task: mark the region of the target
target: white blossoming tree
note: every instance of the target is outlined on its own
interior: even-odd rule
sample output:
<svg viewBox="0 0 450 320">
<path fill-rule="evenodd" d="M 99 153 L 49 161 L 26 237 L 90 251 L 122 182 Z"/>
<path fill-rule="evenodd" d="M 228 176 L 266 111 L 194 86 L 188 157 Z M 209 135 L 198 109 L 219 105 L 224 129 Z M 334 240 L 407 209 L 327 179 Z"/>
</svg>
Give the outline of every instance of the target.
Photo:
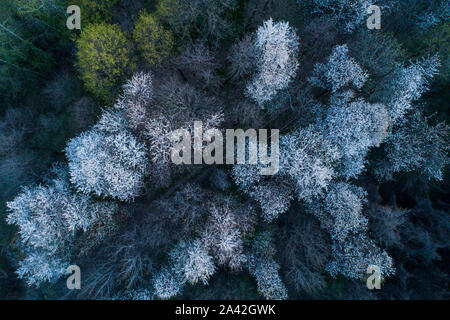
<svg viewBox="0 0 450 320">
<path fill-rule="evenodd" d="M 169 258 L 167 264 L 162 267 L 156 274 L 153 279 L 153 283 L 156 295 L 162 299 L 169 299 L 181 293 L 186 283 L 195 284 L 199 282 L 207 284 L 211 276 L 215 273 L 216 269 L 212 256 L 209 255 L 204 245 L 199 238 L 194 240 L 181 240 L 169 253 Z"/>
<path fill-rule="evenodd" d="M 224 204 L 214 203 L 210 204 L 209 209 L 210 213 L 210 217 L 206 227 L 201 236 L 202 241 L 207 249 L 215 258 L 218 265 L 226 265 L 235 270 L 239 270 L 246 261 L 244 253 L 243 233 L 241 229 L 243 226 L 239 224 L 239 219 L 233 212 L 229 203 L 225 202 Z"/>
<path fill-rule="evenodd" d="M 185 278 L 178 273 L 167 266 L 163 266 L 153 277 L 153 283 L 155 295 L 161 299 L 169 299 L 176 296 L 181 292 L 185 285 Z"/>
<path fill-rule="evenodd" d="M 312 126 L 303 129 L 299 129 L 287 135 L 281 137 L 280 142 L 280 169 L 279 173 L 288 177 L 292 180 L 295 187 L 295 192 L 297 199 L 309 202 L 314 198 L 322 196 L 328 185 L 332 179 L 336 174 L 334 165 L 340 157 L 338 150 L 334 145 L 324 138 L 325 137 Z"/>
<path fill-rule="evenodd" d="M 10 212 L 7 218 L 8 224 L 14 224 L 19 227 L 20 243 L 26 253 L 25 259 L 21 261 L 18 273 L 20 278 L 25 278 L 30 285 L 34 284 L 38 285 L 42 282 L 56 280 L 65 273 L 65 270 L 69 264 L 74 247 L 75 233 L 80 230 L 87 231 L 94 223 L 114 214 L 117 209 L 116 205 L 108 202 L 96 201 L 86 195 L 74 193 L 68 181 L 67 168 L 57 165 L 52 171 L 52 178 L 44 185 L 25 187 L 13 201 L 6 203 Z"/>
<path fill-rule="evenodd" d="M 253 79 L 247 86 L 246 93 L 260 105 L 269 100 L 280 90 L 286 88 L 294 76 L 298 66 L 297 56 L 298 54 L 298 37 L 294 29 L 290 27 L 288 22 L 280 22 L 274 23 L 272 19 L 269 19 L 257 30 L 254 45 L 257 51 L 257 72 Z"/>
<path fill-rule="evenodd" d="M 93 194 L 103 197 L 109 197 L 123 201 L 130 201 L 138 195 L 142 186 L 146 162 L 146 149 L 125 127 L 125 121 L 119 111 L 107 111 L 103 115 L 98 124 L 88 131 L 69 141 L 65 150 L 69 163 L 70 179 L 80 193 Z"/>
<path fill-rule="evenodd" d="M 429 88 L 430 81 L 438 72 L 440 65 L 439 56 L 435 55 L 430 57 L 416 61 L 407 66 L 399 66 L 387 80 L 386 82 L 382 84 L 374 94 L 374 98 L 386 105 L 393 123 L 405 115 L 412 107 L 412 103 L 420 98 Z"/>
<path fill-rule="evenodd" d="M 331 54 L 328 58 L 326 64 L 318 63 L 314 66 L 313 75 L 308 79 L 311 84 L 325 89 L 329 89 L 334 92 L 341 88 L 351 84 L 359 89 L 363 86 L 368 77 L 367 71 L 364 71 L 354 59 L 348 55 L 348 48 L 346 44 L 343 45 L 334 47 Z"/>
<path fill-rule="evenodd" d="M 322 201 L 316 202 L 309 206 L 309 211 L 315 215 L 319 220 L 323 228 L 329 231 L 332 239 L 336 241 L 344 242 L 352 231 L 354 233 L 366 230 L 368 221 L 362 213 L 363 207 L 365 200 L 366 193 L 363 189 L 344 182 L 338 182 L 331 185 L 327 194 Z"/>
<path fill-rule="evenodd" d="M 153 95 L 153 83 L 151 74 L 142 72 L 136 74 L 129 80 L 126 83 L 123 87 L 123 92 L 114 106 L 116 109 L 124 111 L 128 116 L 130 127 L 137 129 L 144 125 L 147 117 L 147 112 L 146 108 L 151 102 Z"/>
<path fill-rule="evenodd" d="M 354 235 L 350 235 L 346 241 L 342 242 L 334 242 L 332 249 L 332 260 L 327 266 L 327 271 L 333 276 L 340 274 L 353 279 L 362 279 L 366 272 L 368 266 L 373 265 L 380 267 L 381 277 L 384 278 L 393 275 L 395 272 L 392 259 L 386 252 L 378 247 L 373 240 L 369 239 L 364 233 Z"/>
<path fill-rule="evenodd" d="M 245 164 L 233 166 L 232 173 L 233 179 L 242 191 L 250 196 L 259 203 L 262 209 L 263 219 L 268 222 L 275 220 L 278 216 L 288 210 L 293 199 L 309 202 L 321 197 L 327 189 L 328 185 L 336 174 L 334 167 L 340 155 L 335 145 L 326 140 L 322 134 L 312 126 L 295 131 L 280 138 L 280 160 L 279 171 L 274 176 L 262 177 L 259 170 L 262 164 L 254 165 Z"/>
<path fill-rule="evenodd" d="M 197 282 L 201 282 L 206 285 L 209 279 L 215 272 L 216 268 L 212 256 L 209 255 L 204 245 L 200 239 L 196 239 L 192 241 L 186 241 L 182 240 L 169 254 L 172 266 L 176 271 L 182 274 L 188 283 L 192 284 L 196 284 Z"/>
<path fill-rule="evenodd" d="M 352 92 L 345 92 L 343 95 L 332 97 L 330 106 L 324 121 L 319 124 L 323 133 L 327 139 L 337 145 L 342 156 L 342 167 L 339 171 L 340 175 L 346 178 L 355 177 L 359 175 L 365 167 L 365 158 L 369 148 L 379 146 L 387 136 L 390 123 L 390 119 L 385 106 L 381 104 L 371 104 L 359 98 L 352 101 Z"/>
</svg>

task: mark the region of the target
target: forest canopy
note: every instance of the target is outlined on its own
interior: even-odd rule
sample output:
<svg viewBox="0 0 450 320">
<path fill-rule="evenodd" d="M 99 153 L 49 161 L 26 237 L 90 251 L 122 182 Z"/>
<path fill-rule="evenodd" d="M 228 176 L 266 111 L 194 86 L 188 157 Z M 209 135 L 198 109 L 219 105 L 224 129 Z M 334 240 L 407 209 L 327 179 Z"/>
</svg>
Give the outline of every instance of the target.
<svg viewBox="0 0 450 320">
<path fill-rule="evenodd" d="M 449 250 L 450 238 L 448 150 L 449 24 L 449 1 L 282 0 L 1 0 L 0 19 L 0 299 L 103 299 L 134 300 L 181 299 L 448 299 Z M 233 165 L 212 163 L 176 164 L 171 161 L 172 132 L 182 129 L 191 137 L 202 134 L 208 141 L 238 127 L 246 132 L 276 129 L 279 148 L 243 140 L 244 161 Z M 280 159 L 275 174 L 260 175 L 262 165 L 249 162 L 252 147 Z M 77 265 L 83 274 L 80 290 L 69 290 L 66 285 L 67 267 Z M 81 29 L 67 29 L 68 5 L 79 5 Z M 380 269 L 381 290 L 370 290 L 366 284 L 370 265 Z M 380 10 L 380 29 L 368 28 L 368 8 L 375 4 Z M 227 149 L 222 156 L 240 157 L 238 149 Z M 202 142 L 194 151 L 215 153 Z M 193 122 L 203 123 L 200 134 Z"/>
</svg>

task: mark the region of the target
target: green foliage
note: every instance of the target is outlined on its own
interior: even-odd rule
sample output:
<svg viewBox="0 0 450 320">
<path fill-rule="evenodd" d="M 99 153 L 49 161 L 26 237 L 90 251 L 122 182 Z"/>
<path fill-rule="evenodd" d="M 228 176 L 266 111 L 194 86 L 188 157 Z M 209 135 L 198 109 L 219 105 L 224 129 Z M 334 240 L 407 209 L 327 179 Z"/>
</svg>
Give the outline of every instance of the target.
<svg viewBox="0 0 450 320">
<path fill-rule="evenodd" d="M 157 20 L 154 15 L 148 13 L 144 10 L 141 14 L 135 27 L 133 34 L 134 39 L 145 60 L 152 65 L 159 66 L 163 60 L 168 57 L 173 46 L 173 38 L 171 33 L 163 28 Z"/>
<path fill-rule="evenodd" d="M 114 94 L 116 86 L 124 76 L 132 70 L 135 66 L 132 57 L 132 49 L 129 41 L 119 27 L 120 26 L 102 23 L 88 26 L 82 30 L 81 36 L 77 42 L 77 56 L 78 60 L 77 62 L 82 79 L 87 90 L 103 101 L 108 102 Z"/>
</svg>

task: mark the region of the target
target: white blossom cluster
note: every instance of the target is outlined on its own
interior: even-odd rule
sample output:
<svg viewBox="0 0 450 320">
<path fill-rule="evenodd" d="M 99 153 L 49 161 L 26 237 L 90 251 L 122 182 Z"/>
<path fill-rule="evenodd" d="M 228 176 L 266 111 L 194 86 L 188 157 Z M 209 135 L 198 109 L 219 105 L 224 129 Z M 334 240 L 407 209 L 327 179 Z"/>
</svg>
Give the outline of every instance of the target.
<svg viewBox="0 0 450 320">
<path fill-rule="evenodd" d="M 246 258 L 243 251 L 243 232 L 242 228 L 246 226 L 239 225 L 239 220 L 238 220 L 229 204 L 226 201 L 223 205 L 211 204 L 209 209 L 210 213 L 210 217 L 206 227 L 202 234 L 201 238 L 208 251 L 212 253 L 217 261 L 218 265 L 227 265 L 234 270 L 239 270 L 246 261 Z"/>
<path fill-rule="evenodd" d="M 353 279 L 361 279 L 366 272 L 369 265 L 377 265 L 380 269 L 382 278 L 383 278 L 393 275 L 395 271 L 392 258 L 383 250 L 378 247 L 373 240 L 369 239 L 363 232 L 355 235 L 349 236 L 347 240 L 343 242 L 334 242 L 332 249 L 333 260 L 327 265 L 327 271 L 333 276 L 340 274 Z"/>
<path fill-rule="evenodd" d="M 199 238 L 194 240 L 181 240 L 169 253 L 169 259 L 168 264 L 162 267 L 156 274 L 153 279 L 153 283 L 156 295 L 162 299 L 168 299 L 180 294 L 186 283 L 195 284 L 199 282 L 207 284 L 211 276 L 215 273 L 216 269 L 213 259 L 208 253 L 204 245 Z"/>
<path fill-rule="evenodd" d="M 7 223 L 18 225 L 21 244 L 25 248 L 26 256 L 24 260 L 20 262 L 20 267 L 18 271 L 19 276 L 26 279 L 28 284 L 38 284 L 44 281 L 52 281 L 57 279 L 65 273 L 65 269 L 69 265 L 70 255 L 75 237 L 75 232 L 79 230 L 87 231 L 94 223 L 114 214 L 117 210 L 117 206 L 112 203 L 95 200 L 86 195 L 74 193 L 69 185 L 66 168 L 61 166 L 55 166 L 52 173 L 53 178 L 47 184 L 24 188 L 20 194 L 12 201 L 7 203 L 8 208 L 10 212 L 7 218 Z"/>
<path fill-rule="evenodd" d="M 125 201 L 129 201 L 135 198 L 139 193 L 143 184 L 144 173 L 146 165 L 146 148 L 131 133 L 121 126 L 120 113 L 110 111 L 104 113 L 98 124 L 92 129 L 69 141 L 65 150 L 68 161 L 71 181 L 78 191 L 87 194 L 93 194 L 103 197 L 109 197 Z"/>
<path fill-rule="evenodd" d="M 395 271 L 391 257 L 383 250 L 378 247 L 374 241 L 368 238 L 368 220 L 363 214 L 363 207 L 366 201 L 365 198 L 367 193 L 363 189 L 344 182 L 337 182 L 330 186 L 327 194 L 323 199 L 308 206 L 308 210 L 318 218 L 323 228 L 329 231 L 333 242 L 332 249 L 332 258 L 326 269 L 334 278 L 337 274 L 341 274 L 350 278 L 359 279 L 364 275 L 369 265 L 375 265 L 380 267 L 383 278 L 392 275 Z"/>
<path fill-rule="evenodd" d="M 334 167 L 341 156 L 336 146 L 324 138 L 322 134 L 312 126 L 299 129 L 280 138 L 280 167 L 278 173 L 270 178 L 262 178 L 259 171 L 260 165 L 235 165 L 232 170 L 233 179 L 243 192 L 249 195 L 261 205 L 263 218 L 267 222 L 272 222 L 281 214 L 288 210 L 293 199 L 296 198 L 301 201 L 310 202 L 324 194 L 329 184 L 336 174 Z"/>
<path fill-rule="evenodd" d="M 332 239 L 340 242 L 344 242 L 350 234 L 354 234 L 367 229 L 368 219 L 362 214 L 366 193 L 363 189 L 344 182 L 338 182 L 331 185 L 326 195 L 322 201 L 315 202 L 309 206 L 309 210 L 319 219 L 323 228 L 329 231 Z"/>
<path fill-rule="evenodd" d="M 272 222 L 281 214 L 285 212 L 289 209 L 291 203 L 294 199 L 294 194 L 292 186 L 279 179 L 280 181 L 264 181 L 250 189 L 248 193 L 261 207 L 263 220 L 267 222 Z"/>
<path fill-rule="evenodd" d="M 346 44 L 334 47 L 331 54 L 328 58 L 326 64 L 318 63 L 314 66 L 313 75 L 308 80 L 312 85 L 324 88 L 325 89 L 331 89 L 332 93 L 350 84 L 359 89 L 364 85 L 368 77 L 368 73 L 360 67 L 356 60 L 348 55 L 348 48 Z"/>
<path fill-rule="evenodd" d="M 196 239 L 192 241 L 186 241 L 182 240 L 169 254 L 170 258 L 175 269 L 183 275 L 187 282 L 194 284 L 200 282 L 204 284 L 208 284 L 209 278 L 215 273 L 216 269 L 212 256 L 209 255 L 204 245 L 200 239 Z"/>
<path fill-rule="evenodd" d="M 179 294 L 183 288 L 185 284 L 185 279 L 179 273 L 175 272 L 170 268 L 166 266 L 164 266 L 154 275 L 153 280 L 153 284 L 155 292 L 155 295 L 161 299 L 169 299 Z"/>
<path fill-rule="evenodd" d="M 269 19 L 257 30 L 254 45 L 257 51 L 257 65 L 258 71 L 254 78 L 248 85 L 246 89 L 247 94 L 260 105 L 269 100 L 280 90 L 286 88 L 294 76 L 299 64 L 297 60 L 299 42 L 295 30 L 286 22 L 273 23 L 273 19 Z"/>
<path fill-rule="evenodd" d="M 343 169 L 339 170 L 339 174 L 346 178 L 357 177 L 363 170 L 365 166 L 365 158 L 369 148 L 379 146 L 387 136 L 390 123 L 390 118 L 385 106 L 381 104 L 371 104 L 360 98 L 351 101 L 352 96 L 352 92 L 345 92 L 339 96 L 332 97 L 330 106 L 324 120 L 320 125 L 322 131 L 328 140 L 337 145 L 342 156 Z"/>
<path fill-rule="evenodd" d="M 296 131 L 280 138 L 280 174 L 290 177 L 294 183 L 296 197 L 300 200 L 310 202 L 315 198 L 323 195 L 327 188 L 330 182 L 336 174 L 335 170 L 333 167 L 335 163 L 341 156 L 337 149 L 334 145 L 324 138 L 322 134 L 316 130 L 312 125 L 308 127 L 296 130 Z"/>
<path fill-rule="evenodd" d="M 136 73 L 130 80 L 129 79 L 123 87 L 123 93 L 114 106 L 117 109 L 123 111 L 127 114 L 130 124 L 130 125 L 134 130 L 145 124 L 147 116 L 146 107 L 150 104 L 153 97 L 153 83 L 151 73 Z"/>
<path fill-rule="evenodd" d="M 404 116 L 412 107 L 412 103 L 420 98 L 424 92 L 428 90 L 430 81 L 434 75 L 438 73 L 440 65 L 439 55 L 435 55 L 415 62 L 407 66 L 398 66 L 386 83 L 375 93 L 375 97 L 384 103 L 387 107 L 393 123 Z"/>
</svg>

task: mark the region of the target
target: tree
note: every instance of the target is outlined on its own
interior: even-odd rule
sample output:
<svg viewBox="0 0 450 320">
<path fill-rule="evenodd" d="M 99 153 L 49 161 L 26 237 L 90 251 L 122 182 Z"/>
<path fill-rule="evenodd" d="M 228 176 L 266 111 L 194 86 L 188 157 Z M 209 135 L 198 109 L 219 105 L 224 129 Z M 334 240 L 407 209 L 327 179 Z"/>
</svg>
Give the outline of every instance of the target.
<svg viewBox="0 0 450 320">
<path fill-rule="evenodd" d="M 252 147 L 261 155 L 262 150 L 267 150 L 266 143 L 260 143 L 255 145 L 251 140 L 245 147 L 245 163 L 234 165 L 231 173 L 234 181 L 244 193 L 248 195 L 259 204 L 262 210 L 262 216 L 265 222 L 271 222 L 277 218 L 289 208 L 291 202 L 294 198 L 294 187 L 292 181 L 288 179 L 280 174 L 276 174 L 273 176 L 263 176 L 260 171 L 268 166 L 261 163 L 261 158 L 254 164 L 249 163 L 249 152 Z M 274 158 L 276 150 L 268 150 L 268 156 Z"/>
<path fill-rule="evenodd" d="M 378 5 L 385 15 L 397 5 L 397 1 L 381 0 L 376 1 L 370 0 L 312 0 L 314 8 L 313 12 L 323 15 L 327 15 L 328 18 L 334 21 L 337 26 L 343 25 L 346 32 L 351 33 L 359 26 L 366 21 L 368 16 L 366 12 L 371 5 Z M 299 0 L 297 1 L 300 5 L 303 2 Z"/>
<path fill-rule="evenodd" d="M 277 224 L 273 233 L 276 240 L 279 263 L 282 267 L 280 271 L 287 285 L 294 289 L 289 292 L 298 292 L 300 298 L 305 294 L 312 296 L 327 286 L 325 275 L 323 272 L 329 260 L 331 251 L 330 241 L 328 232 L 321 228 L 320 224 L 314 216 L 304 212 L 300 206 L 293 207 L 280 220 L 281 223 Z M 291 296 L 292 300 L 297 297 Z"/>
<path fill-rule="evenodd" d="M 353 93 L 350 91 L 334 95 L 330 101 L 331 104 L 324 120 L 320 125 L 322 131 L 326 138 L 339 147 L 339 151 L 342 156 L 342 169 L 338 171 L 340 175 L 346 178 L 355 177 L 361 173 L 365 166 L 365 157 L 370 147 L 378 147 L 387 136 L 390 123 L 390 119 L 387 111 L 384 105 L 380 104 L 371 104 L 360 98 L 353 100 Z"/>
<path fill-rule="evenodd" d="M 157 5 L 155 14 L 162 22 L 170 25 L 174 32 L 181 38 L 188 37 L 194 34 L 216 45 L 219 40 L 225 38 L 231 34 L 232 28 L 229 18 L 230 14 L 237 8 L 237 0 L 231 0 L 162 0 Z"/>
<path fill-rule="evenodd" d="M 371 233 L 378 242 L 389 248 L 402 246 L 401 231 L 402 226 L 404 225 L 410 212 L 401 208 L 376 205 L 372 205 L 368 211 L 368 215 L 370 219 L 369 229 Z"/>
<path fill-rule="evenodd" d="M 392 275 L 395 273 L 392 258 L 383 250 L 376 246 L 375 242 L 362 233 L 357 234 L 348 235 L 348 240 L 343 242 L 334 242 L 332 249 L 332 261 L 327 265 L 326 269 L 334 278 L 338 273 L 353 279 L 362 279 L 366 272 L 369 265 L 379 266 L 381 275 L 383 279 Z"/>
<path fill-rule="evenodd" d="M 153 279 L 153 283 L 156 296 L 162 299 L 168 299 L 173 297 L 179 294 L 183 288 L 185 284 L 185 279 L 180 275 L 175 272 L 169 268 L 165 266 L 154 275 Z"/>
<path fill-rule="evenodd" d="M 257 30 L 254 42 L 254 45 L 257 51 L 257 67 L 258 71 L 254 78 L 247 86 L 246 93 L 260 105 L 269 100 L 280 90 L 286 88 L 294 76 L 298 66 L 297 56 L 298 54 L 298 37 L 294 29 L 290 27 L 288 22 L 279 22 L 274 24 L 272 19 L 269 19 Z"/>
<path fill-rule="evenodd" d="M 69 163 L 70 180 L 79 191 L 85 194 L 93 194 L 103 197 L 110 197 L 124 201 L 129 201 L 135 198 L 139 193 L 143 184 L 143 180 L 146 163 L 146 148 L 126 129 L 123 117 L 119 111 L 105 111 L 96 126 L 90 130 L 69 141 L 65 150 Z"/>
<path fill-rule="evenodd" d="M 331 185 L 326 195 L 322 201 L 316 202 L 309 206 L 309 211 L 315 215 L 319 220 L 323 228 L 329 231 L 332 239 L 336 241 L 345 242 L 349 234 L 367 230 L 368 219 L 362 213 L 363 207 L 365 200 L 366 193 L 363 189 L 344 182 L 338 182 Z"/>
<path fill-rule="evenodd" d="M 222 103 L 216 98 L 208 96 L 186 83 L 177 78 L 169 78 L 155 88 L 154 95 L 154 103 L 148 111 L 148 116 L 144 126 L 144 130 L 143 134 L 149 146 L 150 155 L 155 163 L 166 163 L 170 162 L 171 148 L 176 141 L 172 141 L 172 131 L 180 129 L 184 129 L 190 132 L 192 137 L 194 121 L 203 121 L 203 131 L 214 128 L 218 128 L 224 120 L 224 116 L 222 110 Z"/>
<path fill-rule="evenodd" d="M 393 174 L 399 172 L 406 172 L 417 171 L 428 179 L 443 180 L 443 171 L 445 167 L 449 162 L 448 155 L 448 132 L 449 128 L 444 123 L 440 123 L 433 125 L 429 125 L 430 118 L 424 117 L 420 111 L 416 110 L 399 121 L 395 127 L 392 134 L 387 139 L 384 148 L 386 152 L 386 157 L 378 162 L 375 167 L 375 173 L 378 178 L 382 180 L 389 180 L 393 178 Z"/>
<path fill-rule="evenodd" d="M 163 299 L 169 299 L 179 294 L 183 289 L 186 283 L 195 284 L 201 282 L 206 285 L 210 277 L 215 273 L 216 269 L 213 259 L 208 253 L 200 239 L 193 240 L 182 240 L 168 253 L 168 261 L 155 275 L 153 279 L 153 283 L 156 295 Z"/>
<path fill-rule="evenodd" d="M 254 44 L 254 34 L 250 35 L 247 35 L 241 40 L 233 44 L 230 55 L 228 56 L 231 66 L 231 73 L 234 80 L 240 79 L 244 78 L 248 76 L 256 69 L 257 55 L 257 50 Z"/>
<path fill-rule="evenodd" d="M 180 78 L 172 76 L 162 81 L 154 89 L 154 102 L 149 114 L 150 118 L 154 119 L 165 118 L 170 126 L 170 130 L 174 130 L 187 127 L 192 126 L 194 121 L 201 121 L 204 123 L 211 122 L 210 127 L 217 126 L 211 123 L 214 118 L 216 123 L 221 119 L 217 115 L 222 113 L 222 108 L 223 102 L 216 97 L 207 95 L 204 91 L 197 89 L 188 83 L 184 82 Z"/>
<path fill-rule="evenodd" d="M 171 222 L 171 232 L 174 233 L 181 232 L 177 235 L 181 238 L 200 232 L 204 226 L 204 221 L 206 220 L 208 210 L 205 204 L 208 199 L 209 193 L 196 184 L 187 183 L 182 189 L 178 191 L 171 197 L 157 200 L 156 205 L 160 210 L 167 222 Z"/>
<path fill-rule="evenodd" d="M 191 83 L 197 83 L 202 88 L 210 88 L 219 87 L 220 81 L 216 70 L 219 66 L 216 60 L 215 53 L 207 47 L 206 43 L 198 42 L 197 43 L 188 45 L 186 49 L 176 60 L 177 64 Z"/>
<path fill-rule="evenodd" d="M 250 273 L 256 278 L 258 290 L 266 299 L 281 300 L 287 299 L 287 291 L 280 277 L 278 272 L 280 268 L 279 264 L 274 259 L 275 250 L 272 245 L 271 233 L 268 231 L 263 231 L 257 235 L 253 241 L 252 246 L 248 255 L 248 268 Z"/>
<path fill-rule="evenodd" d="M 171 33 L 163 28 L 155 17 L 144 10 L 140 15 L 133 32 L 133 38 L 142 54 L 142 55 L 147 62 L 154 66 L 160 66 L 163 60 L 169 56 L 173 46 L 173 39 Z"/>
<path fill-rule="evenodd" d="M 69 261 L 60 259 L 59 257 L 44 251 L 37 250 L 33 248 L 26 253 L 24 260 L 20 261 L 17 273 L 19 278 L 26 278 L 26 283 L 30 286 L 38 286 L 44 282 L 54 282 L 64 275 L 69 264 Z"/>
<path fill-rule="evenodd" d="M 280 138 L 280 169 L 279 174 L 289 177 L 292 181 L 295 188 L 295 194 L 298 199 L 308 202 L 312 201 L 314 198 L 322 196 L 328 185 L 336 174 L 334 166 L 340 155 L 336 147 L 322 136 L 313 126 L 308 126 L 310 127 L 299 129 Z"/>
<path fill-rule="evenodd" d="M 61 19 L 65 13 L 64 0 L 3 0 L 0 12 L 0 92 L 2 96 L 2 104 L 24 96 L 24 92 L 28 92 L 28 88 L 33 88 L 42 77 L 47 75 L 52 70 L 54 54 L 68 48 L 68 30 L 61 27 Z"/>
<path fill-rule="evenodd" d="M 118 0 L 105 0 L 100 2 L 93 0 L 73 0 L 70 4 L 78 5 L 81 9 L 81 15 L 82 23 L 97 23 L 106 22 L 110 20 L 113 12 L 113 7 L 117 4 Z"/>
<path fill-rule="evenodd" d="M 308 80 L 311 84 L 325 89 L 329 89 L 333 92 L 352 83 L 355 87 L 359 89 L 363 86 L 369 76 L 358 64 L 354 59 L 348 56 L 348 48 L 346 44 L 334 47 L 331 54 L 328 58 L 326 64 L 318 63 L 314 66 L 313 75 Z"/>
<path fill-rule="evenodd" d="M 373 97 L 386 105 L 393 123 L 405 115 L 408 110 L 412 108 L 412 103 L 420 98 L 428 89 L 430 82 L 434 75 L 438 73 L 438 69 L 440 65 L 439 57 L 435 55 L 424 59 L 422 59 L 410 64 L 409 66 L 398 66 L 391 76 L 382 85 L 378 87 Z"/>
<path fill-rule="evenodd" d="M 196 284 L 197 282 L 201 282 L 206 285 L 210 277 L 215 273 L 216 269 L 212 258 L 205 249 L 204 245 L 200 239 L 196 239 L 192 241 L 182 241 L 169 253 L 171 266 L 175 271 L 180 273 L 185 279 L 185 280 L 191 284 Z"/>
<path fill-rule="evenodd" d="M 85 26 L 82 30 L 80 38 L 77 41 L 77 65 L 80 71 L 81 77 L 85 85 L 86 89 L 105 102 L 110 101 L 114 93 L 116 84 L 135 66 L 132 58 L 131 49 L 131 45 L 122 31 L 119 26 L 109 24 L 102 23 Z"/>
<path fill-rule="evenodd" d="M 383 78 L 392 72 L 402 60 L 404 56 L 404 50 L 401 45 L 401 44 L 393 35 L 384 33 L 375 33 L 370 30 L 363 29 L 354 36 L 353 41 L 349 41 L 348 46 L 350 55 L 355 58 L 362 68 L 367 69 L 371 76 L 365 86 L 375 85 Z"/>
<path fill-rule="evenodd" d="M 309 202 L 321 197 L 336 174 L 334 167 L 340 155 L 336 147 L 312 126 L 301 128 L 280 138 L 280 150 L 279 155 L 280 159 L 279 170 L 275 175 L 266 177 L 261 175 L 260 170 L 263 166 L 260 162 L 255 165 L 249 164 L 243 164 L 235 165 L 232 170 L 232 178 L 243 192 L 249 195 L 261 205 L 264 220 L 270 222 L 289 209 L 290 205 L 295 196 L 298 200 Z"/>
<path fill-rule="evenodd" d="M 219 201 L 211 203 L 209 207 L 210 216 L 206 226 L 201 236 L 202 241 L 209 252 L 214 256 L 217 261 L 218 265 L 227 265 L 233 270 L 237 270 L 241 269 L 246 260 L 244 253 L 244 244 L 243 239 L 246 234 L 252 231 L 255 223 L 254 213 L 251 207 L 244 207 L 240 209 L 233 209 L 230 199 L 219 200 Z"/>
<path fill-rule="evenodd" d="M 427 1 L 423 0 L 415 0 L 408 3 L 401 2 L 398 14 L 405 19 L 401 14 L 406 15 L 409 19 L 411 26 L 411 22 L 422 32 L 431 29 L 435 26 L 448 20 L 450 13 L 448 4 L 446 0 Z"/>
<path fill-rule="evenodd" d="M 150 104 L 153 97 L 153 87 L 152 74 L 140 72 L 133 75 L 131 79 L 127 81 L 123 88 L 123 92 L 113 107 L 126 113 L 128 118 L 130 127 L 135 130 L 142 129 L 141 127 L 144 125 L 147 117 L 147 112 L 146 107 Z"/>
<path fill-rule="evenodd" d="M 106 220 L 117 211 L 116 205 L 106 202 L 97 202 L 87 196 L 74 193 L 69 185 L 67 168 L 57 165 L 53 169 L 50 175 L 52 177 L 46 185 L 26 187 L 13 201 L 6 203 L 10 212 L 7 218 L 7 223 L 18 225 L 21 244 L 26 253 L 25 259 L 20 262 L 20 267 L 18 271 L 19 277 L 26 278 L 29 285 L 38 285 L 44 281 L 54 281 L 63 275 L 70 261 L 74 248 L 75 235 L 78 230 L 87 231 L 98 221 Z"/>
<path fill-rule="evenodd" d="M 273 179 L 273 181 L 264 181 L 250 189 L 248 193 L 261 207 L 263 220 L 267 222 L 271 222 L 277 218 L 281 214 L 285 212 L 289 209 L 291 203 L 294 199 L 294 195 L 292 186 L 286 183 L 283 183 L 282 178 L 278 179 Z"/>
</svg>

